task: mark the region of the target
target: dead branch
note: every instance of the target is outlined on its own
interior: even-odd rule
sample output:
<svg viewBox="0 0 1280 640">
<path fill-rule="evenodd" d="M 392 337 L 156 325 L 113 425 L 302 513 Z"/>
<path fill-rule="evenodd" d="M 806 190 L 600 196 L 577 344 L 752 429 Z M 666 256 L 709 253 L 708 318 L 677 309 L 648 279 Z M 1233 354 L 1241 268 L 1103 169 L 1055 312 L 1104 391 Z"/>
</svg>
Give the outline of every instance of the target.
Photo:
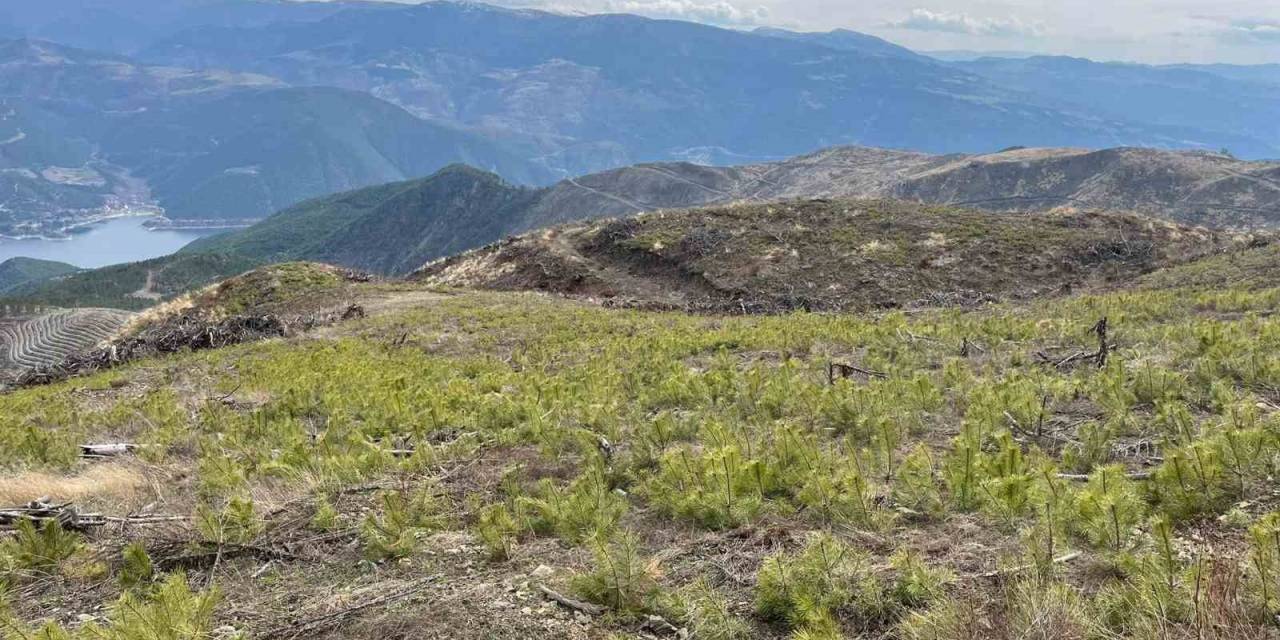
<svg viewBox="0 0 1280 640">
<path fill-rule="evenodd" d="M 413 583 L 403 589 L 358 605 L 309 619 L 296 621 L 270 629 L 257 636 L 264 639 L 287 637 L 292 638 L 300 637 L 305 632 L 310 632 L 339 623 L 345 619 L 367 609 L 403 600 L 424 590 L 441 577 L 437 575 L 428 577 Z"/>
<path fill-rule="evenodd" d="M 109 523 L 129 525 L 145 525 L 188 520 L 187 516 L 149 514 L 123 517 L 107 516 L 97 513 L 80 513 L 71 503 L 59 504 L 51 503 L 48 497 L 38 499 L 22 507 L 0 508 L 0 528 L 9 528 L 18 526 L 21 522 L 28 521 L 37 524 L 53 521 L 66 529 L 80 531 L 101 527 Z"/>
<path fill-rule="evenodd" d="M 1090 476 L 1086 474 L 1079 474 L 1057 473 L 1056 478 L 1075 481 L 1088 481 Z M 1125 478 L 1132 480 L 1143 480 L 1148 479 L 1152 476 L 1151 472 L 1131 472 L 1125 474 Z"/>
<path fill-rule="evenodd" d="M 881 372 L 866 369 L 844 363 L 833 362 L 829 362 L 828 371 L 828 381 L 830 385 L 834 385 L 837 379 L 847 379 L 852 377 L 856 374 L 860 374 L 869 378 L 875 378 L 886 379 L 888 375 Z"/>
<path fill-rule="evenodd" d="M 1111 347 L 1108 342 L 1108 319 L 1104 316 L 1091 330 L 1097 334 L 1099 342 L 1099 347 L 1096 353 L 1095 358 L 1098 368 L 1100 369 L 1105 367 Z"/>
<path fill-rule="evenodd" d="M 215 570 L 222 561 L 242 557 L 254 557 L 265 560 L 298 560 L 299 556 L 277 549 L 251 545 L 223 543 L 201 551 L 163 559 L 157 562 L 158 566 L 167 571 L 176 568 L 196 569 L 211 568 Z"/>
<path fill-rule="evenodd" d="M 25 506 L 0 510 L 0 527 L 15 527 L 24 522 L 30 522 L 41 525 L 48 522 L 55 522 L 64 529 L 81 531 L 105 525 L 106 519 L 99 514 L 80 514 L 71 503 L 61 504 L 51 504 L 48 498 L 41 498 Z"/>
<path fill-rule="evenodd" d="M 1035 440 L 1046 439 L 1061 444 L 1066 445 L 1074 443 L 1074 440 L 1052 433 L 1045 433 L 1041 427 L 1038 433 L 1034 433 L 1025 429 L 1008 411 L 1004 411 L 1004 416 L 1012 430 L 1025 437 Z"/>
<path fill-rule="evenodd" d="M 607 610 L 601 606 L 572 599 L 557 592 L 543 585 L 540 584 L 536 586 L 540 592 L 549 599 L 569 609 L 593 616 L 598 616 L 603 614 Z"/>
<path fill-rule="evenodd" d="M 960 351 L 960 356 L 965 358 L 969 357 L 975 350 L 980 353 L 985 353 L 985 349 L 976 343 L 970 340 L 966 337 L 964 337 L 962 343 Z"/>
<path fill-rule="evenodd" d="M 1036 565 L 1031 564 L 1027 564 L 1005 569 L 1000 569 L 979 574 L 967 576 L 968 579 L 978 579 L 1000 577 L 1018 574 L 1031 569 Z M 1082 556 L 1081 552 L 1072 552 L 1053 559 L 1052 564 L 1060 564 L 1072 561 Z"/>
<path fill-rule="evenodd" d="M 143 445 L 127 443 L 108 443 L 104 444 L 83 444 L 79 445 L 82 458 L 93 459 L 113 457 L 133 452 L 150 445 Z"/>
</svg>

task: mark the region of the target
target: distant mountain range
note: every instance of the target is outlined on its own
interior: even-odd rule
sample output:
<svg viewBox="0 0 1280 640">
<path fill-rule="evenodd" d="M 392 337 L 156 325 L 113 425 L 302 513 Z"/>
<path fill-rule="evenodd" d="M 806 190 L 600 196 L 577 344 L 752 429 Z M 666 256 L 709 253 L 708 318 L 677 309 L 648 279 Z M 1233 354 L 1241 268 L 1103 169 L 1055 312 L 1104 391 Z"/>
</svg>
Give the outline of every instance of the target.
<svg viewBox="0 0 1280 640">
<path fill-rule="evenodd" d="M 0 41 L 0 235 L 47 234 L 75 223 L 128 208 L 158 206 L 172 219 L 257 219 L 306 198 L 430 173 L 452 162 L 463 161 L 527 182 L 544 182 L 552 177 L 500 141 L 421 119 L 367 93 L 327 87 L 289 87 L 266 76 L 219 71 L 190 71 L 178 68 L 140 64 L 118 56 L 90 52 L 39 41 Z"/>
<path fill-rule="evenodd" d="M 567 223 L 691 207 L 757 205 L 808 199 L 852 198 L 906 201 L 1000 212 L 1109 210 L 1140 213 L 1186 224 L 1247 229 L 1280 226 L 1280 162 L 1248 162 L 1205 152 L 1176 152 L 1129 148 L 1094 151 L 1071 149 L 1014 149 L 992 154 L 943 156 L 860 147 L 838 147 L 780 162 L 729 167 L 710 167 L 686 163 L 643 164 L 566 180 L 549 187 L 535 188 L 511 184 L 495 174 L 456 164 L 425 178 L 382 185 L 305 201 L 244 230 L 201 239 L 174 255 L 134 264 L 81 272 L 44 283 L 26 283 L 7 294 L 23 301 L 62 305 L 140 308 L 255 265 L 295 260 L 320 261 L 388 275 L 406 275 L 430 261 L 530 231 Z"/>
<path fill-rule="evenodd" d="M 719 165 L 788 157 L 822 146 L 855 144 L 945 152 L 982 152 L 1014 145 L 1107 147 L 1121 145 L 1230 147 L 1245 155 L 1280 155 L 1280 138 L 1264 140 L 1216 130 L 1109 116 L 1082 105 L 1048 105 L 1052 97 L 1025 93 L 868 36 L 847 32 L 804 34 L 768 30 L 749 34 L 696 24 L 620 15 L 570 16 L 469 3 L 433 2 L 407 6 L 357 5 L 319 20 L 246 27 L 206 26 L 185 30 L 138 53 L 144 60 L 193 68 L 224 68 L 265 74 L 293 84 L 325 83 L 374 93 L 420 116 L 536 140 L 545 166 L 566 176 L 641 161 L 683 159 Z"/>
<path fill-rule="evenodd" d="M 709 167 L 685 163 L 644 164 L 566 180 L 548 188 L 534 189 L 508 184 L 498 176 L 458 165 L 424 179 L 381 186 L 302 203 L 246 230 L 199 240 L 183 252 L 217 252 L 251 256 L 261 261 L 316 260 L 392 275 L 406 274 L 428 260 L 449 255 L 514 234 L 568 222 L 634 214 L 649 211 L 741 202 L 765 203 L 789 199 L 847 197 L 903 200 L 1002 211 L 1066 209 L 1130 211 L 1195 225 L 1254 228 L 1280 225 L 1280 162 L 1247 162 L 1216 154 L 1127 148 L 1093 151 L 1073 149 L 1014 149 L 992 154 L 941 156 L 862 147 L 838 147 L 780 162 L 732 167 Z"/>
<path fill-rule="evenodd" d="M 509 182 L 532 186 L 638 163 L 684 161 L 709 165 L 765 163 L 833 145 L 875 146 L 933 153 L 981 153 L 1014 146 L 1100 148 L 1124 146 L 1226 150 L 1242 158 L 1280 157 L 1280 74 L 1275 67 L 1119 65 L 1050 57 L 944 62 L 863 33 L 801 33 L 769 28 L 748 32 L 626 15 L 570 16 L 462 2 L 397 3 L 260 0 L 21 0 L 0 6 L 0 32 L 27 38 L 0 42 L 0 234 L 45 233 L 127 207 L 156 207 L 181 223 L 257 219 L 311 197 L 426 175 L 457 161 L 499 174 Z"/>
<path fill-rule="evenodd" d="M 1066 110 L 1083 108 L 1107 117 L 1189 130 L 1213 131 L 1225 138 L 1230 137 L 1272 144 L 1280 139 L 1280 83 L 1266 81 L 1266 71 L 1260 71 L 1251 79 L 1223 75 L 1223 68 L 1190 67 L 1155 67 L 1134 64 L 1100 63 L 1084 59 L 1060 57 L 1032 57 L 1023 59 L 983 58 L 975 61 L 953 63 L 954 67 L 974 73 L 1003 86 L 1036 96 L 1046 105 Z M 1242 141 L 1246 146 L 1235 151 L 1251 156 L 1272 154 L 1266 149 Z M 1231 148 L 1236 145 L 1224 142 L 1224 147 Z"/>
</svg>

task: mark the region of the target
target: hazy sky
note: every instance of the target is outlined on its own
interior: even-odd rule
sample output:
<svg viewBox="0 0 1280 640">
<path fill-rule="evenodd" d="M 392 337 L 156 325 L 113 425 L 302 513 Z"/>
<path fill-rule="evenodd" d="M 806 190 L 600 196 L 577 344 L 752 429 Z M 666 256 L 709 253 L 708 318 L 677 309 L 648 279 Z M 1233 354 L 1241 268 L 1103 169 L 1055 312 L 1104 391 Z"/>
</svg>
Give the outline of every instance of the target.
<svg viewBox="0 0 1280 640">
<path fill-rule="evenodd" d="M 851 29 L 871 33 L 919 50 L 965 49 L 1039 52 L 1082 56 L 1097 59 L 1154 62 L 1205 62 L 1280 63 L 1280 0 L 768 0 L 495 0 L 503 5 L 536 7 L 566 12 L 623 12 L 683 19 L 737 27 L 768 25 L 807 30 Z"/>
</svg>

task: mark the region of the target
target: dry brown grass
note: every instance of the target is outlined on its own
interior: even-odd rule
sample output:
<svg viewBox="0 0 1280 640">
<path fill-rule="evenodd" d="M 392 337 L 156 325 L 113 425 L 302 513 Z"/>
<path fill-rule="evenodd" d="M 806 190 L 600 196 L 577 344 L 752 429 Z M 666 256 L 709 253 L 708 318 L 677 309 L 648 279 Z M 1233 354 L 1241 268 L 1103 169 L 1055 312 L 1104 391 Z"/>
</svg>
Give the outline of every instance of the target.
<svg viewBox="0 0 1280 640">
<path fill-rule="evenodd" d="M 0 505 L 7 506 L 20 505 L 42 497 L 47 497 L 56 502 L 94 503 L 101 504 L 130 504 L 135 502 L 148 486 L 147 477 L 138 466 L 127 463 L 110 463 L 91 466 L 82 473 L 74 475 L 57 475 L 43 472 L 29 471 L 0 475 Z"/>
</svg>

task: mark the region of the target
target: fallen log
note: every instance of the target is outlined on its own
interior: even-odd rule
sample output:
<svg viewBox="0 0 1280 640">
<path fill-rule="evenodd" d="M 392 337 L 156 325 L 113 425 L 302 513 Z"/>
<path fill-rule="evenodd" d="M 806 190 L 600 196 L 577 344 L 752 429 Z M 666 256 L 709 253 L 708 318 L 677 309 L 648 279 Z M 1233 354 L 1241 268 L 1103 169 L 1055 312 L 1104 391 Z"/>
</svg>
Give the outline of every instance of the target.
<svg viewBox="0 0 1280 640">
<path fill-rule="evenodd" d="M 0 528 L 13 528 L 25 521 L 40 525 L 52 521 L 69 530 L 84 531 L 104 526 L 108 524 L 146 525 L 189 520 L 186 516 L 148 514 L 122 517 L 108 516 L 97 513 L 80 513 L 71 503 L 59 504 L 50 503 L 48 498 L 42 498 L 22 507 L 0 508 Z"/>
<path fill-rule="evenodd" d="M 144 445 L 128 443 L 106 443 L 104 444 L 83 444 L 79 445 L 82 458 L 104 458 L 118 456 L 131 453 L 150 445 Z"/>
</svg>

